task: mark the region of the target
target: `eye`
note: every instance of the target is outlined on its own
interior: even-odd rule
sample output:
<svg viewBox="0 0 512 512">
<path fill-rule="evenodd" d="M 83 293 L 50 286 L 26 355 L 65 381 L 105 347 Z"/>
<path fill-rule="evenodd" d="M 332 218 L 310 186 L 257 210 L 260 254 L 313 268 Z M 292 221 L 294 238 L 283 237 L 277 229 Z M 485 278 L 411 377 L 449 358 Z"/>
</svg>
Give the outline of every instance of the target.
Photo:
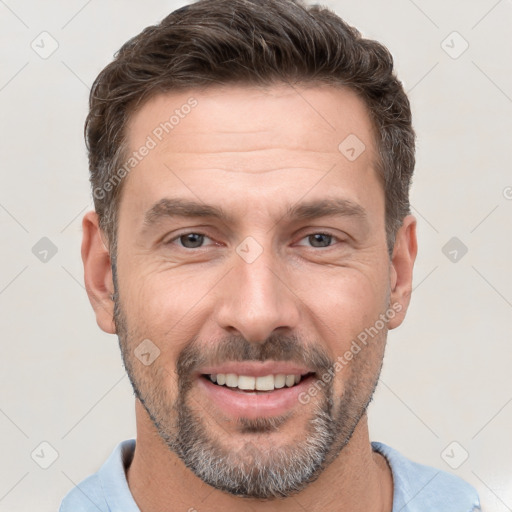
<svg viewBox="0 0 512 512">
<path fill-rule="evenodd" d="M 202 233 L 190 232 L 179 235 L 165 243 L 168 245 L 176 243 L 182 248 L 187 249 L 198 249 L 204 246 L 205 239 L 212 241 L 212 239 Z M 307 241 L 309 247 L 318 248 L 327 248 L 333 246 L 335 241 L 340 241 L 337 237 L 328 233 L 318 232 L 320 233 L 313 233 L 302 238 L 301 240 L 298 245 L 307 245 L 300 242 Z"/>
<path fill-rule="evenodd" d="M 204 234 L 191 232 L 189 233 L 182 234 L 166 242 L 166 244 L 171 244 L 178 241 L 180 246 L 186 249 L 194 249 L 199 248 L 202 246 L 205 239 L 212 240 Z"/>
<path fill-rule="evenodd" d="M 301 241 L 306 240 L 312 245 L 310 246 L 317 248 L 328 247 L 332 245 L 331 242 L 338 239 L 332 235 L 328 233 L 314 233 L 304 237 Z M 298 243 L 302 246 L 303 244 Z"/>
</svg>

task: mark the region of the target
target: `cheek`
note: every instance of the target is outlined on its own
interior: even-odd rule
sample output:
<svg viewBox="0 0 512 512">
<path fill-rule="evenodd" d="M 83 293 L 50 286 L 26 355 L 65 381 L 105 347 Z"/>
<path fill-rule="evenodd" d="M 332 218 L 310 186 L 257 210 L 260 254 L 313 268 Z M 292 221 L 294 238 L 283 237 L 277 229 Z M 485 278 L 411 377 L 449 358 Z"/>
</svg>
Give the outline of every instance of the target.
<svg viewBox="0 0 512 512">
<path fill-rule="evenodd" d="M 180 353 L 197 333 L 198 317 L 201 312 L 201 300 L 209 289 L 208 280 L 195 278 L 176 271 L 162 270 L 149 268 L 137 275 L 136 271 L 124 274 L 129 277 L 123 281 L 123 288 L 120 292 L 120 296 L 130 332 L 134 345 L 144 339 L 150 339 L 160 349 L 159 364 L 168 368 L 174 368 L 176 360 Z"/>
<path fill-rule="evenodd" d="M 343 353 L 355 338 L 368 327 L 372 326 L 387 306 L 387 290 L 384 280 L 378 278 L 374 275 L 353 268 L 351 269 L 339 269 L 330 275 L 315 276 L 315 279 L 303 284 L 300 297 L 305 297 L 304 302 L 308 305 L 311 321 L 315 324 L 315 328 L 327 342 L 329 351 L 335 357 Z"/>
<path fill-rule="evenodd" d="M 194 300 L 194 292 L 197 288 L 183 277 L 179 271 L 164 270 L 155 265 L 141 259 L 140 264 L 135 257 L 132 261 L 126 261 L 120 271 L 122 286 L 120 286 L 120 297 L 132 321 L 140 325 L 145 323 L 154 327 L 163 326 L 168 329 L 192 306 L 188 303 Z"/>
</svg>

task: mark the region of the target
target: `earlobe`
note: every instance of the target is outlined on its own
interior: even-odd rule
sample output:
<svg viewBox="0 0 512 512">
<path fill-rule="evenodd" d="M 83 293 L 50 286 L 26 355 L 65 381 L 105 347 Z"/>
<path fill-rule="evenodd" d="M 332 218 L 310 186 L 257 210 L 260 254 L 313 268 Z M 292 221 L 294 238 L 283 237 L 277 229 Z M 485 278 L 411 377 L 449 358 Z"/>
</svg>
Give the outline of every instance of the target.
<svg viewBox="0 0 512 512">
<path fill-rule="evenodd" d="M 401 228 L 397 232 L 395 244 L 390 264 L 390 306 L 394 308 L 397 313 L 388 323 L 388 328 L 393 329 L 399 326 L 403 321 L 409 305 L 411 296 L 412 288 L 413 268 L 417 253 L 416 220 L 414 216 L 409 215 L 404 218 Z"/>
<path fill-rule="evenodd" d="M 81 252 L 84 269 L 84 278 L 86 290 L 91 304 L 94 310 L 99 327 L 104 331 L 111 334 L 115 334 L 115 325 L 113 317 L 114 307 L 114 303 L 111 297 L 114 290 L 113 284 L 110 254 L 103 240 L 97 213 L 93 211 L 89 211 L 84 217 L 82 222 L 83 234 Z"/>
</svg>

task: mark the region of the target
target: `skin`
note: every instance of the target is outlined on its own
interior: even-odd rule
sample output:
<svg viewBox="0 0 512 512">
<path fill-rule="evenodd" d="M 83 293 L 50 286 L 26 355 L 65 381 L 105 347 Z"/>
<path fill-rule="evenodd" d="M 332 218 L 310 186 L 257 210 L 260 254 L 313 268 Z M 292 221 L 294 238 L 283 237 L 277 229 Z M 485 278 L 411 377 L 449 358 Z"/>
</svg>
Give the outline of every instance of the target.
<svg viewBox="0 0 512 512">
<path fill-rule="evenodd" d="M 347 351 L 352 341 L 394 303 L 401 308 L 366 348 L 333 378 L 332 389 L 337 398 L 352 386 L 360 402 L 370 398 L 381 366 L 388 331 L 402 324 L 410 300 L 413 267 L 417 251 L 415 217 L 407 216 L 398 232 L 391 259 L 386 246 L 384 190 L 373 166 L 376 153 L 371 122 L 363 102 L 350 90 L 319 85 L 295 87 L 276 85 L 266 89 L 236 86 L 163 94 L 151 99 L 131 117 L 126 134 L 131 152 L 140 147 L 156 127 L 193 95 L 199 104 L 125 177 L 119 211 L 117 265 L 118 300 L 126 323 L 123 338 L 125 363 L 132 364 L 133 377 L 148 394 L 156 388 L 167 401 L 174 402 L 178 395 L 176 364 L 181 353 L 195 339 L 208 355 L 214 346 L 232 334 L 256 345 L 276 334 L 296 334 L 301 340 L 319 348 L 333 360 Z M 135 500 L 142 512 L 198 509 L 212 511 L 251 510 L 265 512 L 277 509 L 275 501 L 237 497 L 209 486 L 196 476 L 165 443 L 143 405 L 136 399 L 137 447 L 126 477 Z M 364 410 L 346 446 L 324 467 L 315 480 L 297 494 L 279 500 L 279 511 L 309 510 L 392 511 L 393 478 L 385 459 L 371 450 L 366 414 Z M 186 399 L 222 449 L 242 455 L 249 439 L 264 452 L 290 446 L 304 439 L 307 423 L 321 397 L 312 397 L 309 404 L 294 407 L 292 415 L 270 434 L 245 433 L 193 385 Z M 84 216 L 82 253 L 86 287 L 101 330 L 115 334 L 112 261 L 95 211 Z M 163 197 L 178 197 L 221 206 L 233 216 L 231 224 L 208 218 L 180 219 L 163 218 L 150 229 L 142 230 L 144 214 Z M 283 218 L 287 206 L 325 197 L 346 198 L 365 209 L 366 223 L 352 216 L 334 216 L 294 221 Z M 142 339 L 151 339 L 161 352 L 151 367 L 140 364 L 132 354 Z M 367 148 L 355 161 L 349 161 L 337 147 L 350 134 L 356 134 Z M 249 235 L 259 243 L 263 253 L 249 265 L 234 249 Z M 201 233 L 207 236 L 201 249 L 184 248 L 175 237 L 187 233 Z M 334 235 L 330 247 L 314 247 L 308 235 L 325 232 Z M 170 417 L 164 417 L 170 432 L 173 428 Z"/>
</svg>

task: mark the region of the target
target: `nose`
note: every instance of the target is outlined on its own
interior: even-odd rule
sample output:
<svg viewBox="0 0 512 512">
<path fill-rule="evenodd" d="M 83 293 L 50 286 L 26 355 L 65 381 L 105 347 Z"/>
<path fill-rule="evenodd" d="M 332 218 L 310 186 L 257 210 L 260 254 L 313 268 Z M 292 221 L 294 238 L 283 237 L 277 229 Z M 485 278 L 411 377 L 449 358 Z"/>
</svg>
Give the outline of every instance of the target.
<svg viewBox="0 0 512 512">
<path fill-rule="evenodd" d="M 255 260 L 249 263 L 237 254 L 233 258 L 234 266 L 226 277 L 227 283 L 223 286 L 221 295 L 218 299 L 217 322 L 220 328 L 232 334 L 242 335 L 248 342 L 263 343 L 276 329 L 291 331 L 297 330 L 300 317 L 300 300 L 289 282 L 289 274 L 279 262 L 270 249 L 265 249 Z"/>
</svg>

